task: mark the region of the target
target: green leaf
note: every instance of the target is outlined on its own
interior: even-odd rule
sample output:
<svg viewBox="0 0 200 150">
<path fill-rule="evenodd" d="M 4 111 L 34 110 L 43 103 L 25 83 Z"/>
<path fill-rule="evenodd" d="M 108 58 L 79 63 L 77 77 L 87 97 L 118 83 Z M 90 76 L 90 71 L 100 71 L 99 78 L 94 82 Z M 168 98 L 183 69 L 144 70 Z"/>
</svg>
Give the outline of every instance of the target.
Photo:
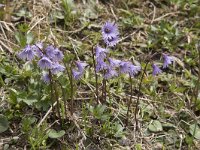
<svg viewBox="0 0 200 150">
<path fill-rule="evenodd" d="M 50 138 L 58 138 L 62 137 L 65 133 L 65 131 L 63 130 L 57 132 L 56 130 L 52 129 L 50 129 L 48 135 Z"/>
<path fill-rule="evenodd" d="M 198 125 L 196 124 L 192 124 L 191 126 L 190 124 L 189 130 L 190 134 L 194 136 L 196 139 L 200 139 L 200 129 Z"/>
<path fill-rule="evenodd" d="M 31 105 L 36 102 L 38 101 L 35 99 L 21 99 L 22 101 L 26 103 L 26 104 L 30 106 Z"/>
<path fill-rule="evenodd" d="M 32 33 L 28 33 L 26 36 L 26 42 L 27 44 L 31 44 L 33 41 L 34 37 Z"/>
<path fill-rule="evenodd" d="M 9 126 L 9 123 L 7 119 L 4 115 L 0 115 L 0 133 L 1 133 L 7 130 Z"/>
<path fill-rule="evenodd" d="M 163 130 L 162 124 L 157 120 L 153 120 L 151 124 L 149 125 L 148 129 L 152 132 L 159 132 Z"/>
</svg>

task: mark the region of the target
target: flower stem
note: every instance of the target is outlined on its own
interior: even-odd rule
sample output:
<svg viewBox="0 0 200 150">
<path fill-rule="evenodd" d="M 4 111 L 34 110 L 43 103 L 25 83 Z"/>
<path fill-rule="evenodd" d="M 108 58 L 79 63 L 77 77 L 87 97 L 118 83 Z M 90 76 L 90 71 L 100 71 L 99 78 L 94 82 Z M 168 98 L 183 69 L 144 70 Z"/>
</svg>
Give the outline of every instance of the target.
<svg viewBox="0 0 200 150">
<path fill-rule="evenodd" d="M 133 91 L 133 87 L 132 78 L 130 74 L 129 75 L 130 83 L 131 93 L 130 98 L 127 104 L 128 107 L 126 117 L 127 117 L 126 122 L 126 126 L 128 126 L 129 118 L 129 113 L 132 100 Z"/>
<path fill-rule="evenodd" d="M 139 88 L 139 89 L 136 102 L 136 106 L 134 114 L 134 117 L 136 125 L 136 130 L 139 130 L 138 123 L 137 114 L 139 110 L 139 103 L 141 90 L 143 79 L 146 72 L 147 66 L 149 61 L 146 61 L 146 63 L 144 69 L 144 70 L 140 79 Z"/>
<path fill-rule="evenodd" d="M 99 98 L 98 85 L 98 78 L 96 70 L 96 64 L 95 57 L 94 50 L 92 47 L 92 52 L 93 62 L 95 74 L 95 79 L 96 93 L 96 102 L 99 103 Z"/>
<path fill-rule="evenodd" d="M 60 123 L 61 123 L 61 127 L 62 125 L 62 121 L 60 112 L 60 108 L 59 97 L 56 83 L 54 81 L 53 85 L 54 85 L 55 96 L 57 103 L 56 107 L 57 105 L 57 111 Z"/>
<path fill-rule="evenodd" d="M 54 97 L 53 94 L 54 96 L 53 89 L 53 83 L 52 74 L 50 70 L 49 71 L 50 82 L 51 96 L 51 105 L 53 114 L 56 114 L 54 113 L 54 109 L 53 105 L 54 101 L 53 102 Z"/>
</svg>

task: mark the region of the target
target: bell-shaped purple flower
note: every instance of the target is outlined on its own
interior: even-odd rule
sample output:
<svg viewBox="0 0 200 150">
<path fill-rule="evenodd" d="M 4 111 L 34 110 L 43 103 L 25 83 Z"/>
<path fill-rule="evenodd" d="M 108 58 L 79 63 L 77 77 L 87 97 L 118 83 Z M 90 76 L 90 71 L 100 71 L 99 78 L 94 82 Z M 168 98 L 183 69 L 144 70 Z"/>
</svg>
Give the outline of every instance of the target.
<svg viewBox="0 0 200 150">
<path fill-rule="evenodd" d="M 119 69 L 120 73 L 129 73 L 130 69 L 130 62 L 122 61 L 121 63 L 120 61 Z"/>
<path fill-rule="evenodd" d="M 46 56 L 51 59 L 55 57 L 54 49 L 55 51 L 55 49 L 53 45 L 50 45 L 46 47 L 45 50 Z"/>
<path fill-rule="evenodd" d="M 74 69 L 72 70 L 72 74 L 75 80 L 78 80 L 82 77 L 83 73 L 84 72 L 80 72 Z"/>
<path fill-rule="evenodd" d="M 56 74 L 60 72 L 64 71 L 65 67 L 59 64 L 59 63 L 55 63 L 52 65 L 52 69 L 51 70 L 52 74 Z"/>
<path fill-rule="evenodd" d="M 41 42 L 40 42 L 36 43 L 36 44 L 31 46 L 31 47 L 34 51 L 35 52 L 37 57 L 41 58 L 43 55 L 42 48 L 43 50 L 43 43 Z"/>
<path fill-rule="evenodd" d="M 50 82 L 50 77 L 48 73 L 43 73 L 42 78 L 43 81 L 47 84 L 51 83 Z"/>
<path fill-rule="evenodd" d="M 104 60 L 98 60 L 96 66 L 96 72 L 100 72 L 99 71 L 108 69 L 108 65 L 105 61 L 104 63 Z"/>
<path fill-rule="evenodd" d="M 156 75 L 162 73 L 162 71 L 156 64 L 152 64 L 153 72 L 152 73 L 154 77 Z"/>
<path fill-rule="evenodd" d="M 113 47 L 119 42 L 119 36 L 114 36 L 116 37 L 112 37 L 110 38 L 104 39 L 104 42 L 108 45 L 106 46 Z"/>
<path fill-rule="evenodd" d="M 108 58 L 109 63 L 111 67 L 119 67 L 119 66 L 121 62 L 121 60 L 119 60 L 112 58 Z"/>
<path fill-rule="evenodd" d="M 52 61 L 48 58 L 45 56 L 43 56 L 38 62 L 38 66 L 42 69 L 51 69 L 52 67 Z"/>
<path fill-rule="evenodd" d="M 72 74 L 75 80 L 79 80 L 82 76 L 84 72 L 84 70 L 87 65 L 88 64 L 80 61 L 76 61 L 76 65 L 78 69 L 78 70 L 73 69 L 72 72 Z"/>
<path fill-rule="evenodd" d="M 163 54 L 164 61 L 163 66 L 163 68 L 167 68 L 168 66 L 168 65 L 172 64 L 172 63 L 174 60 L 175 59 L 171 56 L 169 56 L 165 54 Z"/>
<path fill-rule="evenodd" d="M 136 66 L 132 64 L 130 64 L 129 68 L 130 68 L 129 72 L 130 76 L 135 76 L 140 70 L 141 72 L 141 66 Z"/>
<path fill-rule="evenodd" d="M 118 75 L 117 71 L 113 69 L 110 67 L 106 70 L 106 72 L 104 76 L 105 79 L 109 79 L 113 77 L 118 76 Z"/>
<path fill-rule="evenodd" d="M 62 60 L 64 56 L 62 52 L 63 51 L 60 51 L 57 47 L 54 51 L 54 55 L 52 59 L 54 61 L 61 61 Z"/>
<path fill-rule="evenodd" d="M 84 62 L 78 61 L 76 61 L 76 64 L 79 72 L 85 71 L 84 70 L 84 69 L 88 64 Z"/>
<path fill-rule="evenodd" d="M 98 59 L 102 60 L 102 59 L 106 58 L 106 53 L 108 53 L 108 50 L 103 48 L 99 46 L 97 46 L 96 49 L 96 58 L 98 62 Z"/>
<path fill-rule="evenodd" d="M 24 51 L 21 51 L 18 55 L 19 58 L 23 60 L 27 60 L 30 61 L 34 59 L 35 57 L 35 53 L 30 45 L 28 45 L 22 50 Z"/>
<path fill-rule="evenodd" d="M 102 35 L 104 40 L 107 39 L 105 40 L 110 39 L 111 39 L 119 35 L 119 33 L 117 25 L 113 22 L 108 21 L 103 25 L 102 30 Z"/>
</svg>

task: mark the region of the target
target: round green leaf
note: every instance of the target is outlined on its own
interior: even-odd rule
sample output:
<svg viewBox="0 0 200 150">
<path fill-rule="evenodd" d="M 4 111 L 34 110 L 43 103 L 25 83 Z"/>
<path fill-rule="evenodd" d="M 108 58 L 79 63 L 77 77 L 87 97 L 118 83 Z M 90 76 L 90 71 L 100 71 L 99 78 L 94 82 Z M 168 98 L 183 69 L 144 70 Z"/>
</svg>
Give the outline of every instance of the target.
<svg viewBox="0 0 200 150">
<path fill-rule="evenodd" d="M 0 115 L 0 133 L 1 133 L 7 130 L 9 126 L 9 123 L 7 119 L 4 115 Z"/>
<path fill-rule="evenodd" d="M 149 125 L 148 129 L 152 132 L 158 132 L 163 131 L 163 128 L 161 123 L 157 120 L 153 120 L 151 124 Z"/>
<path fill-rule="evenodd" d="M 50 129 L 48 135 L 50 138 L 58 138 L 62 137 L 65 133 L 65 131 L 63 130 L 57 132 L 56 130 L 52 129 Z"/>
<path fill-rule="evenodd" d="M 191 126 L 190 124 L 189 130 L 190 134 L 194 136 L 196 139 L 200 139 L 200 129 L 198 125 L 196 124 L 192 124 Z"/>
</svg>

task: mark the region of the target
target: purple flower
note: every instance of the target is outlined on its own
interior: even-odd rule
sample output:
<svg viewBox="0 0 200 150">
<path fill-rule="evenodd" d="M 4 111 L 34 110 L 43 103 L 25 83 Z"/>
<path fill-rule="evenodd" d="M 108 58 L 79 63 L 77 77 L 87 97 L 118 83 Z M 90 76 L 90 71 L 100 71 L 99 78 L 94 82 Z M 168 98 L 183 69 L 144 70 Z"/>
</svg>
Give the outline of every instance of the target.
<svg viewBox="0 0 200 150">
<path fill-rule="evenodd" d="M 28 60 L 29 61 L 34 59 L 35 57 L 35 53 L 32 49 L 30 45 L 27 45 L 23 50 L 23 51 L 18 54 L 18 57 L 23 60 Z"/>
<path fill-rule="evenodd" d="M 57 47 L 54 51 L 54 57 L 52 58 L 54 62 L 55 61 L 61 61 L 62 60 L 64 56 L 62 52 L 63 51 L 60 51 Z"/>
<path fill-rule="evenodd" d="M 130 64 L 132 63 L 123 61 L 121 62 L 120 63 L 120 67 L 119 65 L 120 73 L 129 73 L 130 69 Z"/>
<path fill-rule="evenodd" d="M 130 64 L 129 68 L 130 68 L 129 72 L 130 76 L 134 76 L 135 75 L 141 70 L 141 66 L 136 66 L 132 64 Z"/>
<path fill-rule="evenodd" d="M 55 55 L 54 50 L 55 50 L 54 46 L 50 45 L 46 47 L 45 50 L 46 56 L 51 59 L 55 57 Z"/>
<path fill-rule="evenodd" d="M 52 70 L 51 68 L 52 74 L 57 74 L 59 72 L 65 71 L 63 70 L 66 68 L 58 63 L 54 63 L 52 66 Z"/>
<path fill-rule="evenodd" d="M 84 69 L 88 64 L 84 62 L 78 61 L 76 61 L 76 64 L 79 72 L 85 71 L 84 70 Z"/>
<path fill-rule="evenodd" d="M 119 33 L 117 25 L 113 22 L 108 21 L 103 25 L 102 30 L 102 35 L 104 40 L 107 39 L 105 40 L 110 39 L 111 39 L 119 35 Z"/>
<path fill-rule="evenodd" d="M 43 43 L 40 42 L 36 43 L 36 44 L 31 46 L 32 49 L 34 50 L 36 54 L 39 58 L 43 56 L 43 54 L 41 50 L 43 49 Z"/>
<path fill-rule="evenodd" d="M 38 66 L 42 69 L 51 69 L 52 67 L 52 63 L 50 59 L 45 56 L 41 58 L 38 62 Z"/>
<path fill-rule="evenodd" d="M 168 66 L 168 65 L 172 64 L 172 63 L 174 60 L 175 59 L 171 56 L 169 56 L 165 54 L 163 54 L 164 61 L 163 66 L 163 68 L 167 68 Z"/>
<path fill-rule="evenodd" d="M 106 46 L 114 47 L 119 41 L 119 37 L 117 36 L 115 36 L 110 38 L 104 39 L 104 42 L 108 45 Z"/>
<path fill-rule="evenodd" d="M 109 63 L 111 67 L 119 67 L 119 66 L 121 62 L 121 60 L 114 59 L 112 58 L 108 58 Z"/>
<path fill-rule="evenodd" d="M 75 80 L 79 80 L 83 74 L 83 72 L 80 72 L 74 69 L 72 71 L 73 76 Z"/>
<path fill-rule="evenodd" d="M 42 80 L 47 84 L 51 83 L 50 82 L 50 77 L 48 73 L 43 73 Z"/>
<path fill-rule="evenodd" d="M 78 69 L 78 70 L 73 69 L 72 72 L 74 79 L 77 80 L 81 78 L 84 72 L 84 69 L 87 65 L 88 64 L 80 61 L 76 61 L 76 65 Z"/>
<path fill-rule="evenodd" d="M 152 64 L 153 71 L 152 75 L 153 74 L 154 77 L 156 75 L 162 73 L 162 71 L 156 64 Z"/>
<path fill-rule="evenodd" d="M 96 58 L 98 62 L 98 59 L 102 60 L 102 59 L 106 58 L 106 53 L 108 53 L 108 50 L 100 47 L 101 46 L 97 46 L 96 49 Z"/>
<path fill-rule="evenodd" d="M 113 77 L 118 76 L 118 75 L 117 71 L 113 69 L 110 67 L 109 67 L 106 72 L 104 76 L 105 79 L 109 79 Z"/>
<path fill-rule="evenodd" d="M 98 60 L 96 66 L 96 71 L 98 72 L 102 70 L 108 69 L 108 66 L 106 62 L 103 61 L 105 60 Z"/>
</svg>

